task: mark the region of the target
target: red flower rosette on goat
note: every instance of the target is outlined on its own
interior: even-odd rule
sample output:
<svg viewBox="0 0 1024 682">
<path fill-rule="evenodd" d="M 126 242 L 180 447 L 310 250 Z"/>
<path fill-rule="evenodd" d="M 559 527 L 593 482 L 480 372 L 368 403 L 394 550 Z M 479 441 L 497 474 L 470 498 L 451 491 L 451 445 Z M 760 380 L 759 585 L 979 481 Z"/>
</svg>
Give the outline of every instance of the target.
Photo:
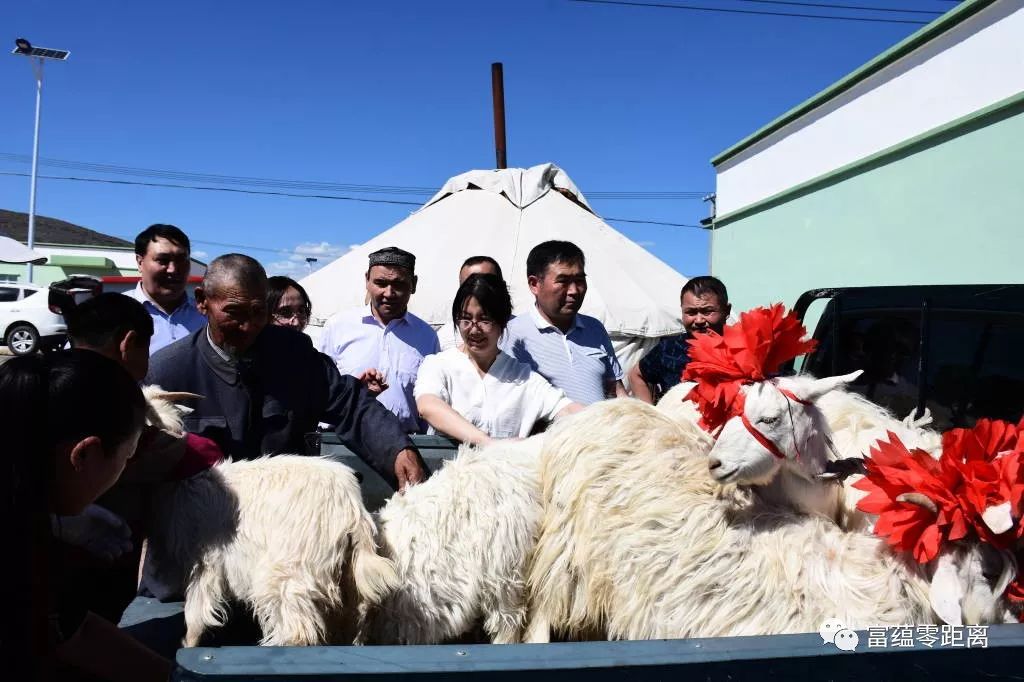
<svg viewBox="0 0 1024 682">
<path fill-rule="evenodd" d="M 782 364 L 814 349 L 816 341 L 805 339 L 806 331 L 793 311 L 787 312 L 780 302 L 768 308 L 761 307 L 741 313 L 738 323 L 724 327 L 722 335 L 711 333 L 701 334 L 689 339 L 689 361 L 682 374 L 682 380 L 698 382 L 685 398 L 695 402 L 702 416 L 701 426 L 712 433 L 722 427 L 730 417 L 743 413 L 743 399 L 739 389 L 744 385 L 768 379 L 779 370 Z"/>
<path fill-rule="evenodd" d="M 935 558 L 944 543 L 965 537 L 968 531 L 968 524 L 951 489 L 955 486 L 960 473 L 954 468 L 945 467 L 921 449 L 910 450 L 890 431 L 887 441 L 878 441 L 865 459 L 866 475 L 852 486 L 869 494 L 857 503 L 857 509 L 878 516 L 874 532 L 896 548 L 911 553 L 918 562 L 924 563 Z"/>
<path fill-rule="evenodd" d="M 1024 493 L 1022 462 L 1024 458 L 1024 441 L 1018 428 L 1009 423 L 982 419 L 971 429 L 955 429 L 944 434 L 942 455 L 936 460 L 923 450 L 909 450 L 890 432 L 888 441 L 879 441 L 865 460 L 866 476 L 853 486 L 870 494 L 856 505 L 860 510 L 879 515 L 874 531 L 895 547 L 911 553 L 917 561 L 924 563 L 935 558 L 944 544 L 964 538 L 972 531 L 981 541 L 1001 549 L 1009 549 L 1021 536 L 1021 516 Z"/>
</svg>

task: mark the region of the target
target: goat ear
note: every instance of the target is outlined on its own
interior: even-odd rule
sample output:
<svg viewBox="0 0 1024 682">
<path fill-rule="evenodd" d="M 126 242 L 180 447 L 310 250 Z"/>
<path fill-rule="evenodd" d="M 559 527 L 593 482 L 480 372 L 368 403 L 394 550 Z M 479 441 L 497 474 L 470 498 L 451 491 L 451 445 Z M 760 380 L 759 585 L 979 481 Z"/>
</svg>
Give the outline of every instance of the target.
<svg viewBox="0 0 1024 682">
<path fill-rule="evenodd" d="M 1013 522 L 1010 502 L 1005 502 L 1001 504 L 988 507 L 982 514 L 982 519 L 987 527 L 995 534 L 1001 534 L 1013 527 Z"/>
<path fill-rule="evenodd" d="M 936 567 L 929 587 L 929 601 L 934 612 L 948 625 L 962 626 L 962 612 L 963 588 L 959 580 L 957 566 L 951 552 L 946 552 L 939 556 L 936 562 Z"/>
<path fill-rule="evenodd" d="M 800 397 L 805 400 L 811 402 L 815 401 L 825 394 L 855 380 L 862 374 L 862 370 L 858 370 L 849 374 L 845 375 L 817 379 L 811 382 Z"/>
</svg>

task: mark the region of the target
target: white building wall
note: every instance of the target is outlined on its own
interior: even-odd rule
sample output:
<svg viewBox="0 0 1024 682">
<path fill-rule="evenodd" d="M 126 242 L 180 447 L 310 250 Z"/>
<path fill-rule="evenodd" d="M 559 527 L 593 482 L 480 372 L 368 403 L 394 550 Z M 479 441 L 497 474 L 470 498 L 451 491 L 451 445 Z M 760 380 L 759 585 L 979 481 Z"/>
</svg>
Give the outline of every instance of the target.
<svg viewBox="0 0 1024 682">
<path fill-rule="evenodd" d="M 717 166 L 717 214 L 723 216 L 1024 91 L 1024 0 L 1001 0 L 860 83 Z"/>
</svg>

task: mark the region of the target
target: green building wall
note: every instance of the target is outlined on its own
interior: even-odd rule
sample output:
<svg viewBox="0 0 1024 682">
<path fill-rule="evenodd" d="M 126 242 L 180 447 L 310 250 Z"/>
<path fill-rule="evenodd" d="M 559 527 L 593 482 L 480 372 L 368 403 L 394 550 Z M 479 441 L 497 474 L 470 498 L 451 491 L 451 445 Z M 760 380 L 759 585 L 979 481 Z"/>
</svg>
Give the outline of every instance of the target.
<svg viewBox="0 0 1024 682">
<path fill-rule="evenodd" d="M 40 286 L 46 286 L 53 282 L 62 280 L 74 275 L 91 275 L 96 277 L 111 276 L 138 276 L 138 268 L 126 269 L 120 269 L 114 266 L 100 268 L 94 267 L 68 265 L 64 266 L 53 266 L 45 264 L 34 266 L 33 283 Z M 0 279 L 22 283 L 28 282 L 26 265 L 6 263 L 0 263 Z"/>
<path fill-rule="evenodd" d="M 1024 93 L 830 174 L 719 219 L 712 238 L 712 271 L 727 284 L 735 311 L 779 301 L 792 306 L 803 291 L 821 287 L 842 286 L 1024 282 Z"/>
</svg>

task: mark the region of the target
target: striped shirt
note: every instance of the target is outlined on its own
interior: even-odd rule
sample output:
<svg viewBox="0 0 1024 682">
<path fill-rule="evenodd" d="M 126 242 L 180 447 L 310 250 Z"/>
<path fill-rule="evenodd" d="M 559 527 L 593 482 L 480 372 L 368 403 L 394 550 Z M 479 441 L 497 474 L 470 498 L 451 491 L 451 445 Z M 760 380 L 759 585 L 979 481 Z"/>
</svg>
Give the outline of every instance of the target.
<svg viewBox="0 0 1024 682">
<path fill-rule="evenodd" d="M 614 352 L 608 333 L 597 319 L 585 315 L 577 314 L 572 328 L 565 334 L 541 316 L 535 307 L 527 314 L 521 315 L 510 322 L 501 344 L 501 349 L 529 366 L 556 387 L 562 389 L 572 401 L 586 405 L 605 399 L 607 385 L 621 379 L 623 374 Z"/>
</svg>

